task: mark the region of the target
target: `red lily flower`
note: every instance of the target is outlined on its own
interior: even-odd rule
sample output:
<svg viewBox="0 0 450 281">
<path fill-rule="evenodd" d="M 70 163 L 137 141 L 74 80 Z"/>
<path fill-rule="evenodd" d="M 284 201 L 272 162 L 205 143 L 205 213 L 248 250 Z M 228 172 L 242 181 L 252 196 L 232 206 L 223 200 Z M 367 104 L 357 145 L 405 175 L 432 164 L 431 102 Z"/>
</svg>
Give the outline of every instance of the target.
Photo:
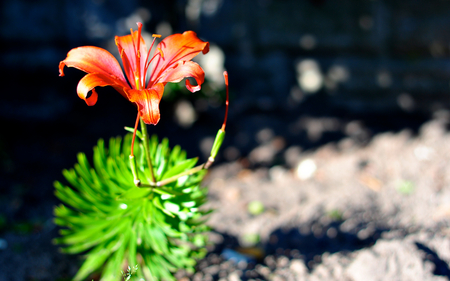
<svg viewBox="0 0 450 281">
<path fill-rule="evenodd" d="M 189 31 L 179 34 L 174 34 L 167 37 L 158 44 L 156 53 L 150 59 L 150 54 L 141 35 L 142 23 L 137 23 L 138 31 L 131 30 L 131 35 L 121 36 L 116 36 L 115 41 L 121 57 L 126 77 L 124 76 L 120 65 L 111 53 L 99 47 L 87 46 L 72 49 L 68 54 L 66 59 L 60 62 L 59 66 L 60 76 L 64 76 L 63 70 L 64 66 L 77 68 L 87 73 L 79 82 L 77 88 L 78 96 L 84 100 L 90 106 L 94 105 L 98 98 L 95 87 L 112 86 L 123 96 L 138 106 L 138 114 L 146 124 L 157 124 L 160 118 L 159 103 L 162 97 L 165 85 L 169 82 L 178 82 L 187 77 L 193 77 L 196 81 L 198 86 L 193 86 L 186 79 L 186 88 L 192 92 L 199 90 L 204 80 L 204 70 L 196 63 L 190 60 L 201 52 L 205 55 L 209 50 L 209 43 L 199 39 L 194 31 Z M 150 48 L 151 50 L 156 38 L 154 38 Z M 157 34 L 152 37 L 161 37 Z M 91 95 L 87 96 L 91 90 Z"/>
</svg>

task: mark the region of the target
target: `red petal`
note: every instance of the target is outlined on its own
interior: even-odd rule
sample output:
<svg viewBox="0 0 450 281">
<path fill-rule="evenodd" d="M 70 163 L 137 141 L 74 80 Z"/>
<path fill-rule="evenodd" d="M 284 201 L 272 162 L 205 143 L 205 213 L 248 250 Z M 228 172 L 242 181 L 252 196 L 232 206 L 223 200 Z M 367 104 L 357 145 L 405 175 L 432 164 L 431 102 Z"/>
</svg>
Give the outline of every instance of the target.
<svg viewBox="0 0 450 281">
<path fill-rule="evenodd" d="M 120 93 L 127 98 L 127 97 L 123 89 L 120 85 L 116 85 L 114 80 L 109 77 L 102 74 L 91 73 L 84 76 L 79 82 L 77 88 L 77 93 L 80 98 L 86 101 L 86 103 L 90 106 L 94 105 L 97 101 L 98 97 L 96 92 L 94 88 L 98 86 L 104 87 L 105 86 L 112 86 Z M 87 96 L 92 89 L 92 93 L 90 97 Z"/>
<path fill-rule="evenodd" d="M 94 90 L 96 89 L 92 89 L 92 91 L 91 96 L 85 99 L 86 102 L 88 106 L 92 106 L 95 105 L 98 99 L 98 95 L 96 91 Z"/>
<path fill-rule="evenodd" d="M 162 83 L 173 82 L 179 82 L 186 77 L 192 77 L 197 81 L 197 86 L 192 86 L 188 80 L 186 80 L 186 87 L 192 92 L 199 91 L 204 80 L 205 75 L 203 70 L 197 63 L 190 61 L 179 61 L 176 65 L 166 70 L 163 74 L 158 81 Z"/>
<path fill-rule="evenodd" d="M 87 73 L 94 73 L 102 75 L 105 80 L 110 81 L 110 85 L 120 86 L 120 88 L 129 88 L 122 71 L 120 65 L 113 55 L 101 48 L 89 46 L 85 46 L 83 47 L 75 48 L 70 51 L 69 52 L 66 59 L 60 62 L 59 68 L 60 76 L 64 76 L 63 70 L 64 66 L 77 68 Z"/>
<path fill-rule="evenodd" d="M 135 77 L 135 73 L 137 69 L 137 61 L 139 61 L 139 78 L 145 80 L 144 73 L 145 63 L 147 56 L 147 50 L 143 39 L 141 33 L 142 24 L 138 23 L 139 30 L 132 33 L 132 35 L 120 36 L 116 36 L 115 40 L 118 47 L 119 53 L 121 56 L 127 78 L 133 89 L 136 89 Z M 139 44 L 139 54 L 135 52 Z"/>
<path fill-rule="evenodd" d="M 152 64 L 150 81 L 149 85 L 153 85 L 161 82 L 161 78 L 170 75 L 164 73 L 169 69 L 178 66 L 179 61 L 189 61 L 202 51 L 205 55 L 209 50 L 209 43 L 203 41 L 198 38 L 195 32 L 191 31 L 187 31 L 182 34 L 175 34 L 165 38 L 164 40 L 159 43 L 157 47 L 162 51 L 163 57 L 157 51 L 154 56 L 160 56 L 159 58 L 155 59 Z"/>
<path fill-rule="evenodd" d="M 159 122 L 160 116 L 159 105 L 164 89 L 164 85 L 159 83 L 155 85 L 150 89 L 139 90 L 131 89 L 126 91 L 129 97 L 130 101 L 136 103 L 141 116 L 143 120 L 146 124 L 151 124 L 155 125 Z"/>
</svg>

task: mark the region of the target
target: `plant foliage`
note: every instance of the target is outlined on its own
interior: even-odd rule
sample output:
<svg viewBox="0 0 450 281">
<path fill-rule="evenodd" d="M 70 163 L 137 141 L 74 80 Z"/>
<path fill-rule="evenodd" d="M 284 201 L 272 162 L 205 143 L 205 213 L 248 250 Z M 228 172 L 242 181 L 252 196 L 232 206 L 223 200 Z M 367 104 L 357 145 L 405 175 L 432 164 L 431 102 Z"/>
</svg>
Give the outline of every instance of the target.
<svg viewBox="0 0 450 281">
<path fill-rule="evenodd" d="M 62 171 L 68 182 L 68 186 L 55 181 L 55 194 L 63 202 L 55 208 L 55 223 L 63 228 L 59 231 L 62 236 L 55 239 L 55 243 L 62 246 L 62 252 L 72 254 L 83 253 L 86 259 L 73 280 L 85 280 L 92 272 L 101 270 L 101 280 L 120 280 L 122 276 L 121 272 L 129 266 L 139 265 L 134 276 L 148 280 L 174 280 L 172 273 L 181 268 L 192 272 L 196 259 L 204 256 L 205 252 L 206 234 L 205 215 L 211 211 L 199 209 L 206 201 L 207 190 L 201 187 L 200 183 L 206 173 L 205 169 L 191 176 L 183 176 L 164 186 L 156 188 L 140 188 L 135 186 L 129 163 L 130 147 L 132 135 L 128 133 L 122 141 L 121 137 L 111 138 L 107 148 L 101 138 L 94 150 L 92 166 L 83 152 L 78 154 L 78 162 L 73 169 Z M 157 181 L 167 179 L 190 169 L 196 164 L 197 158 L 186 159 L 186 152 L 178 146 L 170 148 L 167 138 L 159 142 L 157 137 L 153 136 L 149 141 L 150 155 L 153 160 L 153 170 Z M 150 168 L 145 158 L 142 142 L 137 137 L 134 152 L 137 162 L 139 178 L 144 182 L 150 182 Z"/>
</svg>

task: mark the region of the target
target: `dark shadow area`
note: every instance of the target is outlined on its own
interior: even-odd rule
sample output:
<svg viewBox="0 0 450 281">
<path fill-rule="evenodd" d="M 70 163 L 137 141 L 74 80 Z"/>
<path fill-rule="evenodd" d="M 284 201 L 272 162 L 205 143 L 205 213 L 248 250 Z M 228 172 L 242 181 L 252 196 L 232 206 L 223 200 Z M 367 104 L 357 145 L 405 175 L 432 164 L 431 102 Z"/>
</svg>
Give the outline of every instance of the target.
<svg viewBox="0 0 450 281">
<path fill-rule="evenodd" d="M 419 250 L 423 251 L 424 255 L 424 261 L 428 261 L 432 263 L 434 265 L 434 269 L 433 274 L 450 278 L 450 272 L 449 265 L 437 255 L 437 253 L 429 248 L 423 244 L 418 242 L 415 243 L 415 244 Z"/>
<path fill-rule="evenodd" d="M 359 238 L 357 233 L 361 230 L 367 228 L 367 223 L 360 223 L 357 227 L 349 232 L 345 232 L 339 229 L 343 222 L 334 222 L 324 227 L 317 222 L 313 222 L 310 226 L 303 225 L 298 228 L 288 229 L 278 229 L 270 234 L 269 242 L 265 246 L 266 253 L 270 255 L 286 255 L 290 258 L 302 259 L 307 267 L 310 271 L 316 266 L 321 263 L 321 256 L 325 253 L 333 254 L 339 252 L 344 254 L 372 246 L 380 237 L 382 233 L 391 229 L 379 228 L 372 230 L 371 235 L 365 238 Z"/>
<path fill-rule="evenodd" d="M 367 227 L 367 223 L 361 223 L 349 232 L 340 230 L 343 221 L 336 221 L 323 226 L 318 220 L 307 224 L 301 225 L 297 228 L 283 229 L 277 229 L 270 234 L 269 241 L 262 245 L 257 245 L 249 249 L 242 248 L 237 238 L 225 233 L 215 233 L 214 236 L 219 236 L 221 241 L 215 244 L 213 249 L 197 266 L 197 274 L 191 277 L 193 281 L 202 278 L 206 280 L 218 280 L 237 270 L 242 271 L 241 280 L 247 280 L 256 278 L 262 280 L 267 280 L 268 276 L 262 267 L 273 271 L 280 267 L 280 259 L 287 258 L 288 260 L 297 259 L 303 260 L 309 272 L 322 262 L 322 255 L 326 253 L 331 254 L 340 252 L 345 255 L 355 251 L 373 246 L 383 232 L 387 232 L 391 229 L 381 228 L 375 228 L 367 238 L 359 238 L 357 233 Z"/>
</svg>

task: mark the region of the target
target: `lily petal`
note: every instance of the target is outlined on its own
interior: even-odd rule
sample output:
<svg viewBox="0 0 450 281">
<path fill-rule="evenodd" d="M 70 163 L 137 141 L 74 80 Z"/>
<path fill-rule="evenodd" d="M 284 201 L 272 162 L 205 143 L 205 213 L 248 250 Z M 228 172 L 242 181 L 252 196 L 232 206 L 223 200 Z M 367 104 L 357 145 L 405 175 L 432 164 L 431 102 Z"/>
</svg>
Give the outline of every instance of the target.
<svg viewBox="0 0 450 281">
<path fill-rule="evenodd" d="M 88 46 L 73 48 L 67 55 L 66 59 L 60 62 L 59 67 L 60 76 L 64 76 L 63 70 L 64 66 L 73 67 L 88 73 L 94 73 L 103 75 L 103 78 L 115 82 L 110 84 L 120 86 L 120 88 L 130 88 L 124 76 L 120 65 L 113 55 L 104 49 L 98 47 Z M 121 94 L 123 94 L 122 90 Z"/>
<path fill-rule="evenodd" d="M 97 103 L 98 96 L 94 88 L 98 86 L 104 87 L 105 86 L 110 86 L 114 87 L 117 91 L 127 98 L 127 96 L 124 91 L 121 85 L 118 85 L 115 80 L 110 77 L 103 74 L 91 73 L 84 76 L 79 82 L 77 88 L 77 92 L 78 96 L 86 102 L 90 106 L 95 105 L 96 101 Z M 88 93 L 92 90 L 92 93 L 90 97 L 88 97 Z"/>
<path fill-rule="evenodd" d="M 150 89 L 139 90 L 131 89 L 126 91 L 129 97 L 129 100 L 137 105 L 141 117 L 146 124 L 151 124 L 155 125 L 159 122 L 160 118 L 159 103 L 161 99 L 164 89 L 164 84 L 158 83 Z"/>
<path fill-rule="evenodd" d="M 197 63 L 190 61 L 177 61 L 179 62 L 164 72 L 159 79 L 158 82 L 162 83 L 173 82 L 179 82 L 183 79 L 187 77 L 191 77 L 195 79 L 197 83 L 197 86 L 192 86 L 188 80 L 186 80 L 186 88 L 192 92 L 199 91 L 204 80 L 205 75 L 203 70 Z"/>
<path fill-rule="evenodd" d="M 203 41 L 198 38 L 195 32 L 191 31 L 187 31 L 182 34 L 174 34 L 167 37 L 158 44 L 157 48 L 159 48 L 160 52 L 156 52 L 154 56 L 161 56 L 153 61 L 151 68 L 151 76 L 149 85 L 153 85 L 161 82 L 160 78 L 166 75 L 163 73 L 170 68 L 176 67 L 179 61 L 189 61 L 202 51 L 205 55 L 209 50 L 209 43 Z"/>
<path fill-rule="evenodd" d="M 138 75 L 139 79 L 146 79 L 143 77 L 144 73 L 145 63 L 147 56 L 147 51 L 144 40 L 141 35 L 142 24 L 138 22 L 138 30 L 131 33 L 131 35 L 121 36 L 116 36 L 115 41 L 124 66 L 125 72 L 129 82 L 133 89 L 137 89 L 136 84 L 135 76 Z M 139 62 L 139 73 L 136 72 L 138 69 L 137 63 Z M 139 47 L 139 52 L 136 52 L 138 45 Z"/>
</svg>

